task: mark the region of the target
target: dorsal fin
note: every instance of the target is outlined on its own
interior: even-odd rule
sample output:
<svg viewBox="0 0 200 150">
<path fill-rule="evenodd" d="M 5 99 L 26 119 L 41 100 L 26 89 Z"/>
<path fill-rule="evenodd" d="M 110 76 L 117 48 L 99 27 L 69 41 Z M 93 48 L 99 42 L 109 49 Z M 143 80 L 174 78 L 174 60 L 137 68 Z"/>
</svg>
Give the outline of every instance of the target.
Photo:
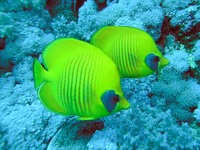
<svg viewBox="0 0 200 150">
<path fill-rule="evenodd" d="M 97 31 L 92 37 L 90 43 L 100 48 L 101 49 L 103 49 L 107 54 L 109 49 L 110 49 L 110 47 L 109 45 L 113 44 L 112 43 L 114 38 L 118 36 L 120 34 L 132 32 L 137 33 L 139 32 L 140 34 L 143 33 L 147 33 L 139 29 L 131 27 L 123 26 L 107 26 L 105 27 L 104 27 Z"/>
<path fill-rule="evenodd" d="M 55 64 L 55 61 L 58 61 L 60 57 L 66 57 L 70 55 L 75 53 L 80 50 L 84 47 L 86 47 L 90 44 L 86 44 L 86 42 L 85 42 L 71 38 L 60 38 L 50 43 L 45 49 L 42 54 L 43 62 L 46 69 L 49 70 L 52 65 Z"/>
</svg>

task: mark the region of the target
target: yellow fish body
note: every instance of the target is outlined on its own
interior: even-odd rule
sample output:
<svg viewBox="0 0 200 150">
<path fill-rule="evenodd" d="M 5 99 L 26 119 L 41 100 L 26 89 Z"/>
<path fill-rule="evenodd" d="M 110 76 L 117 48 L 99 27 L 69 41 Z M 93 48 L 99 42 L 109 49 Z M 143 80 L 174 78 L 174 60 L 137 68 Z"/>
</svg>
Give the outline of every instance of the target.
<svg viewBox="0 0 200 150">
<path fill-rule="evenodd" d="M 91 40 L 91 43 L 96 46 L 103 50 L 116 64 L 119 71 L 121 77 L 143 77 L 149 75 L 162 68 L 169 64 L 169 60 L 163 57 L 162 53 L 160 52 L 151 36 L 147 33 L 139 29 L 130 27 L 125 27 L 109 26 L 101 29 L 94 34 Z"/>
<path fill-rule="evenodd" d="M 38 89 L 38 95 L 41 101 L 45 107 L 54 112 L 64 115 L 72 115 L 79 116 L 78 120 L 92 120 L 100 118 L 109 115 L 114 112 L 129 108 L 130 106 L 129 102 L 123 97 L 122 91 L 120 85 L 120 78 L 116 66 L 112 60 L 104 53 L 96 47 L 84 42 L 70 38 L 66 38 L 64 39 L 59 39 L 49 44 L 45 49 L 42 54 L 43 64 L 44 62 L 44 69 L 37 59 L 35 59 L 34 64 L 34 76 L 35 88 Z"/>
</svg>

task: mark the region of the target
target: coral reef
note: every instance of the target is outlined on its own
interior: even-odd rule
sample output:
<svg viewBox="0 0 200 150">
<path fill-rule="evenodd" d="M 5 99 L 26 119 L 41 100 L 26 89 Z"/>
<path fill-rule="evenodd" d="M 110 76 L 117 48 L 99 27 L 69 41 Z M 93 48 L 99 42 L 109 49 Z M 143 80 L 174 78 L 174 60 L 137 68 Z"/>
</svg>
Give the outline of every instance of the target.
<svg viewBox="0 0 200 150">
<path fill-rule="evenodd" d="M 45 5 L 46 1 L 45 3 L 45 0 L 30 0 L 24 1 L 18 0 L 14 1 L 10 0 L 2 0 L 0 3 L 0 11 L 7 12 L 15 11 L 28 10 L 32 9 L 37 10 L 43 9 Z"/>
<path fill-rule="evenodd" d="M 50 0 L 30 0 L 26 1 L 18 0 L 14 1 L 10 0 L 0 0 L 0 7 L 0 107 L 0 149 L 64 149 L 71 140 L 70 148 L 74 149 L 79 146 L 86 149 L 170 149 L 199 149 L 200 145 L 200 83 L 200 21 L 199 0 L 133 0 L 91 0 L 83 1 L 79 4 L 75 5 L 75 1 L 61 0 L 54 3 Z M 69 117 L 60 116 L 50 112 L 43 107 L 38 99 L 36 92 L 33 85 L 32 64 L 34 57 L 40 57 L 41 52 L 49 43 L 55 39 L 63 37 L 72 37 L 86 41 L 89 41 L 94 32 L 103 27 L 109 25 L 128 26 L 140 28 L 148 32 L 159 45 L 160 49 L 171 62 L 169 66 L 157 73 L 147 77 L 139 79 L 122 79 L 121 83 L 124 94 L 132 105 L 130 109 L 102 119 L 91 124 L 87 122 L 78 122 Z M 85 133 L 89 133 L 86 140 L 84 140 Z"/>
<path fill-rule="evenodd" d="M 0 115 L 1 122 L 1 126 L 0 131 L 1 135 L 0 139 L 2 144 L 0 146 L 3 149 L 45 149 L 49 141 L 53 136 L 55 132 L 57 132 L 58 127 L 67 119 L 61 116 L 57 116 L 47 111 L 41 104 L 37 97 L 36 92 L 33 85 L 32 66 L 33 61 L 31 57 L 26 57 L 20 64 L 15 67 L 12 74 L 7 73 L 0 78 L 0 86 L 1 92 L 0 99 L 1 99 L 0 103 L 0 107 L 1 117 Z"/>
<path fill-rule="evenodd" d="M 120 150 L 127 149 L 175 149 L 195 149 L 199 147 L 200 138 L 196 135 L 195 130 L 186 124 L 180 126 L 176 124 L 171 115 L 170 111 L 163 112 L 155 108 L 150 107 L 147 105 L 140 105 L 140 106 L 133 104 L 132 109 L 124 113 L 105 120 L 105 124 L 106 128 L 101 131 L 96 131 L 89 143 L 86 145 L 91 149 L 97 150 L 98 149 L 107 149 L 111 150 L 111 149 L 115 150 L 120 149 Z"/>
<path fill-rule="evenodd" d="M 54 35 L 49 31 L 48 26 L 48 22 L 50 19 L 50 17 L 47 11 L 43 10 L 42 12 L 42 10 L 38 12 L 32 11 L 28 12 L 22 11 L 17 12 L 5 13 L 0 14 L 0 15 L 4 15 L 5 21 L 0 22 L 0 26 L 4 27 L 0 33 L 1 38 L 2 37 L 6 37 L 6 43 L 5 48 L 1 51 L 0 52 L 0 67 L 5 69 L 3 70 L 7 70 L 10 66 L 10 64 L 17 64 L 21 61 L 22 61 L 24 57 L 34 55 L 39 55 L 47 44 L 52 41 L 54 40 Z"/>
<path fill-rule="evenodd" d="M 188 122 L 192 122 L 194 119 L 193 115 L 193 111 L 197 108 L 199 100 L 200 100 L 200 92 L 199 94 L 200 86 L 197 80 L 186 76 L 189 70 L 194 69 L 198 66 L 196 62 L 198 54 L 194 54 L 197 53 L 198 42 L 194 48 L 194 52 L 190 51 L 189 53 L 182 44 L 175 42 L 173 37 L 167 37 L 168 41 L 171 45 L 166 46 L 164 50 L 167 54 L 164 56 L 167 57 L 170 61 L 170 65 L 163 69 L 161 74 L 159 77 L 158 81 L 154 82 L 152 86 L 152 95 L 153 93 L 152 102 L 153 107 L 155 104 L 164 107 L 161 109 L 165 110 L 170 109 L 172 113 L 173 116 L 180 122 L 184 121 Z"/>
<path fill-rule="evenodd" d="M 200 22 L 199 21 L 200 12 L 198 11 L 199 7 L 199 1 L 195 0 L 188 0 L 184 1 L 178 0 L 177 1 L 173 0 L 164 0 L 162 3 L 162 5 L 166 15 L 167 16 L 171 18 L 171 25 L 174 26 L 180 26 L 180 29 L 184 32 L 185 32 L 190 28 Z"/>
<path fill-rule="evenodd" d="M 152 98 L 152 105 L 154 106 L 155 102 L 159 107 L 163 106 L 163 110 L 170 109 L 172 113 L 177 120 L 178 121 L 183 121 L 192 122 L 193 120 L 193 114 L 192 114 L 195 108 L 197 108 L 198 103 L 200 98 L 200 92 L 199 94 L 200 86 L 196 80 L 191 79 L 187 81 L 183 80 L 181 80 L 181 76 L 179 74 L 170 72 L 169 74 L 167 70 L 163 71 L 163 75 L 164 74 L 161 80 L 153 84 L 152 92 L 154 95 Z"/>
<path fill-rule="evenodd" d="M 194 117 L 196 120 L 196 122 L 200 123 L 200 104 L 199 102 L 198 107 L 194 112 Z"/>
</svg>

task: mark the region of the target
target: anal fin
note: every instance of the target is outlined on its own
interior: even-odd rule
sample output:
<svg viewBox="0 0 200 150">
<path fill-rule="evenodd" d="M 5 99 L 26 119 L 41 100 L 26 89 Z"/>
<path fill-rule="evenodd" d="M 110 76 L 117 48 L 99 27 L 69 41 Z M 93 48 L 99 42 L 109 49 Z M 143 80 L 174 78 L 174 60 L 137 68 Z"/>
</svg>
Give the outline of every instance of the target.
<svg viewBox="0 0 200 150">
<path fill-rule="evenodd" d="M 92 120 L 96 120 L 96 118 L 90 117 L 78 117 L 77 120 L 83 121 Z"/>
</svg>

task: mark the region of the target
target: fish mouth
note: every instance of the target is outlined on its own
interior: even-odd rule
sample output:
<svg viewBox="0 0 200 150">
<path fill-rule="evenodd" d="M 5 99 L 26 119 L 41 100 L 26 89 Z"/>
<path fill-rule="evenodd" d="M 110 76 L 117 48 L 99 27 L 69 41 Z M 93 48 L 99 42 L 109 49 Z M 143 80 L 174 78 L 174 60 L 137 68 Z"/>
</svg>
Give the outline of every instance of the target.
<svg viewBox="0 0 200 150">
<path fill-rule="evenodd" d="M 130 103 L 128 101 L 128 99 L 127 101 L 124 97 L 119 103 L 120 103 L 120 109 L 126 109 L 130 108 Z"/>
<path fill-rule="evenodd" d="M 170 64 L 170 61 L 166 58 L 164 57 L 161 59 L 160 66 L 162 68 Z"/>
</svg>

